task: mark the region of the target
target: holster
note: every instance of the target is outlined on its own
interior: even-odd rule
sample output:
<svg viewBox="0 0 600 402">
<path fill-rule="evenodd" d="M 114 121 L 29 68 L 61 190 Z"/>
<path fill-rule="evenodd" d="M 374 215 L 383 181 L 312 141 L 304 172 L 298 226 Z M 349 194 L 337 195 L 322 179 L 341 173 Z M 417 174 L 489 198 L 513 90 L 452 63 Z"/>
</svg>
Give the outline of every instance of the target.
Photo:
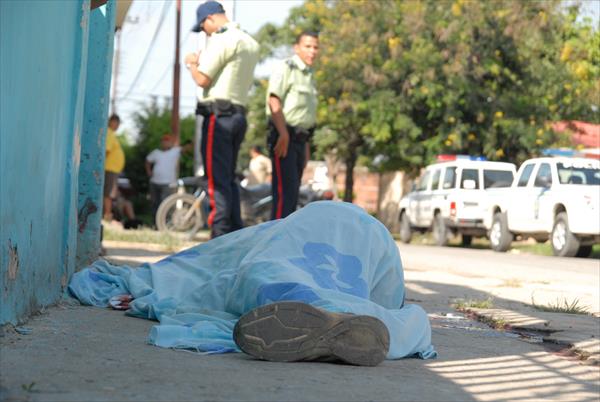
<svg viewBox="0 0 600 402">
<path fill-rule="evenodd" d="M 198 102 L 196 108 L 196 114 L 206 117 L 211 116 L 209 115 L 214 114 L 218 117 L 229 116 L 236 114 L 246 114 L 246 109 L 242 106 L 234 104 L 231 101 L 222 99 L 216 99 L 216 100 L 209 102 L 204 103 Z"/>
<path fill-rule="evenodd" d="M 290 140 L 296 142 L 306 142 L 310 140 L 314 133 L 315 127 L 308 129 L 304 128 L 295 126 L 291 126 L 286 124 L 287 129 L 290 136 Z M 276 142 L 279 134 L 272 120 L 273 119 L 269 119 L 269 131 L 270 133 L 268 141 L 268 145 L 274 145 Z"/>
</svg>

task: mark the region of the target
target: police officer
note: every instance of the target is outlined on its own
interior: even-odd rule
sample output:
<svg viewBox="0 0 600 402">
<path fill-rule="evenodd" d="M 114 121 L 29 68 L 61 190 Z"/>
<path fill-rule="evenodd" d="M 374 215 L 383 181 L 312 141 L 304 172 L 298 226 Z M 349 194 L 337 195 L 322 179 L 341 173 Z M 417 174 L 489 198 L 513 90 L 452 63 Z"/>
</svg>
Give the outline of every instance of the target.
<svg viewBox="0 0 600 402">
<path fill-rule="evenodd" d="M 268 142 L 272 164 L 272 186 L 273 200 L 272 219 L 284 218 L 296 209 L 302 174 L 310 155 L 309 139 L 313 134 L 316 122 L 317 93 L 314 82 L 312 66 L 318 54 L 319 48 L 318 34 L 306 31 L 298 35 L 294 47 L 295 55 L 284 61 L 276 68 L 270 78 L 267 93 L 267 114 L 269 118 L 269 135 Z"/>
<path fill-rule="evenodd" d="M 208 186 L 210 209 L 208 223 L 211 228 L 211 238 L 217 237 L 243 227 L 240 209 L 239 189 L 235 179 L 235 172 L 238 153 L 247 128 L 246 111 L 249 90 L 252 84 L 254 70 L 259 58 L 259 45 L 252 37 L 240 29 L 237 24 L 229 21 L 221 4 L 214 1 L 208 1 L 197 7 L 197 22 L 192 31 L 197 32 L 204 31 L 209 37 L 208 43 L 201 55 L 192 52 L 186 56 L 185 62 L 194 80 L 203 90 L 203 95 L 197 106 L 197 113 L 204 116 L 202 134 L 201 149 Z"/>
</svg>

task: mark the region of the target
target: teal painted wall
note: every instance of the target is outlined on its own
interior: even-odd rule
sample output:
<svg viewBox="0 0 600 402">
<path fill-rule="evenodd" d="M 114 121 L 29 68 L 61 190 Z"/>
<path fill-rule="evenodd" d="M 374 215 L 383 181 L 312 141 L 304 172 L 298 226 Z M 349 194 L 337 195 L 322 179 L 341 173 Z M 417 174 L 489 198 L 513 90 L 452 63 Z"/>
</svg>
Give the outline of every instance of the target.
<svg viewBox="0 0 600 402">
<path fill-rule="evenodd" d="M 87 64 L 87 81 L 81 147 L 81 161 L 79 175 L 78 224 L 77 267 L 88 265 L 98 257 L 101 243 L 100 238 L 101 229 L 102 199 L 104 176 L 105 145 L 113 53 L 116 6 L 116 2 L 108 2 L 106 6 L 101 7 L 92 11 L 90 17 L 90 25 L 89 46 Z"/>
<path fill-rule="evenodd" d="M 91 126 L 84 122 L 84 103 L 87 91 L 86 83 L 95 79 L 87 74 L 90 10 L 89 0 L 73 1 L 22 1 L 0 1 L 0 323 L 17 323 L 42 307 L 54 303 L 62 296 L 71 274 L 75 271 L 78 236 L 77 220 L 81 134 Z M 105 152 L 103 142 L 96 151 Z"/>
</svg>

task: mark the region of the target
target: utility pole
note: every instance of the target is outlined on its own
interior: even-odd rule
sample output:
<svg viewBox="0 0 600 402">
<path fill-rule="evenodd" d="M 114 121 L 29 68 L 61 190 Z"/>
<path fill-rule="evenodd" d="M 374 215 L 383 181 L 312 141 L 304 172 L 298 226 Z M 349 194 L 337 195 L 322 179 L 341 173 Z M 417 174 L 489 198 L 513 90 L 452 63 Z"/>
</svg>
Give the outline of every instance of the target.
<svg viewBox="0 0 600 402">
<path fill-rule="evenodd" d="M 121 36 L 121 29 L 118 29 L 115 34 L 117 37 L 117 41 L 114 62 L 114 66 L 113 71 L 114 71 L 112 83 L 111 106 L 111 114 L 117 114 L 116 104 L 117 92 L 117 84 L 118 80 L 120 63 Z"/>
<path fill-rule="evenodd" d="M 177 144 L 179 142 L 180 131 L 179 128 L 179 108 L 180 86 L 180 31 L 181 9 L 181 0 L 176 0 L 176 23 L 175 56 L 173 78 L 172 105 L 171 128 L 171 133 L 175 136 Z"/>
</svg>

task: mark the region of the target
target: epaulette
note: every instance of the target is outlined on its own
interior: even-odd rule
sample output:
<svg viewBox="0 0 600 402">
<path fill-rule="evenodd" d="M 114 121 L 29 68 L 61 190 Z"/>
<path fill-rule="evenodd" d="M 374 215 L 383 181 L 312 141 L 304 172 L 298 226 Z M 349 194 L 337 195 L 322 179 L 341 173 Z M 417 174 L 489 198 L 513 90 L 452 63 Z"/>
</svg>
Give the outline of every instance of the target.
<svg viewBox="0 0 600 402">
<path fill-rule="evenodd" d="M 284 62 L 288 65 L 289 68 L 293 70 L 293 69 L 297 69 L 298 67 L 294 61 L 292 60 L 294 59 L 288 59 Z"/>
</svg>

